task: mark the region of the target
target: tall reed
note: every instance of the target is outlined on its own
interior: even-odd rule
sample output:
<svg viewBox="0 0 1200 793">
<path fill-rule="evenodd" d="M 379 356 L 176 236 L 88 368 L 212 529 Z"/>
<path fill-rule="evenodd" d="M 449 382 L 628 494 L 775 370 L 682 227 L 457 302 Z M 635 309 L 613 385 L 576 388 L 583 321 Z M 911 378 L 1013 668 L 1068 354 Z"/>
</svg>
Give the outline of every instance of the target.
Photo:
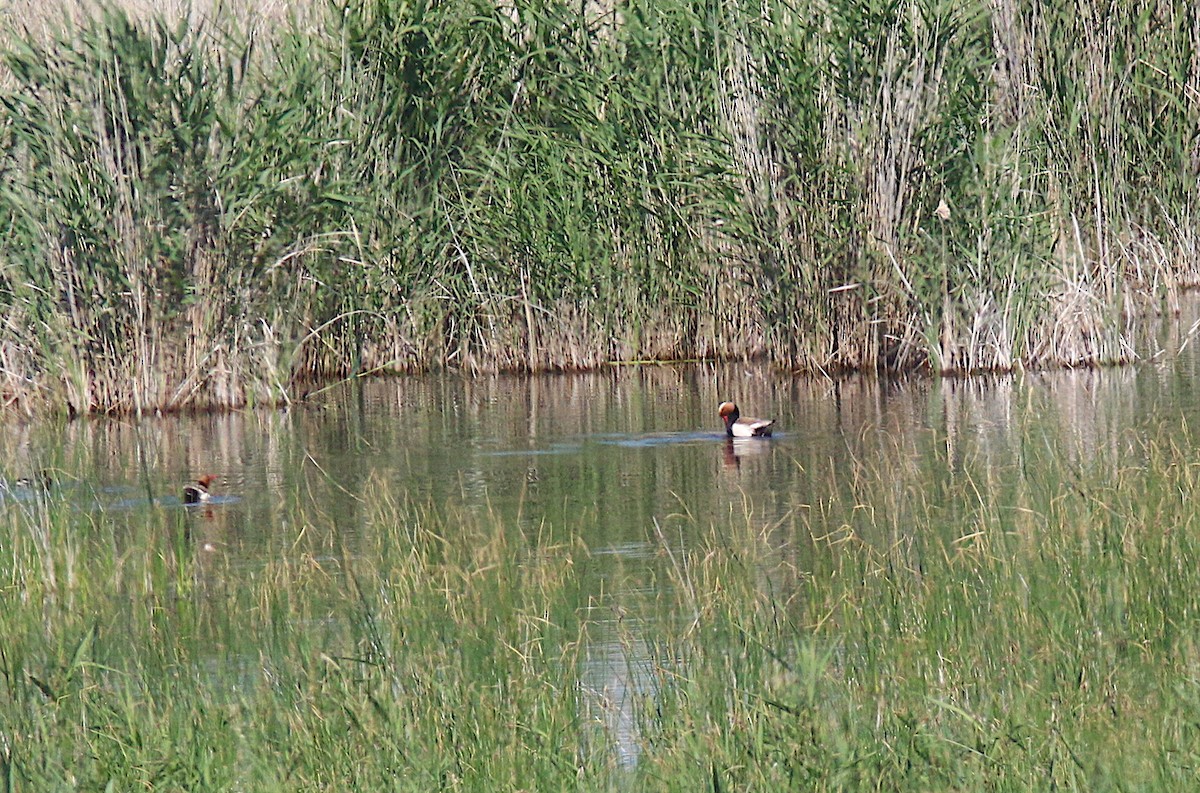
<svg viewBox="0 0 1200 793">
<path fill-rule="evenodd" d="M 789 368 L 968 371 L 1122 362 L 1135 356 L 1129 322 L 1196 281 L 1192 227 L 1196 164 L 1191 138 L 1197 119 L 1194 15 L 1164 6 L 916 0 L 888 3 L 714 5 L 691 2 L 564 5 L 553 1 L 340 2 L 301 9 L 266 31 L 239 7 L 172 18 L 108 5 L 44 33 L 11 24 L 0 33 L 6 53 L 0 89 L 5 183 L 0 212 L 8 231 L 0 248 L 0 356 L 7 400 L 75 412 L 173 409 L 285 402 L 305 393 L 307 382 L 364 373 L 454 367 L 470 371 L 579 369 L 627 360 L 766 356 Z"/>
</svg>

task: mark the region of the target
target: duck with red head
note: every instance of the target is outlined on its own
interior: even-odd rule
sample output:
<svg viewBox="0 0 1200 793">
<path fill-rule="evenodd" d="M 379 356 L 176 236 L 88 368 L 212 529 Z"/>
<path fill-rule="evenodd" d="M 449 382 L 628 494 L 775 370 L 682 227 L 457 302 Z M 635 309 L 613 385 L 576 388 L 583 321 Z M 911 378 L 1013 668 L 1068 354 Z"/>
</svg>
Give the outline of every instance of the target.
<svg viewBox="0 0 1200 793">
<path fill-rule="evenodd" d="M 183 499 L 185 504 L 198 504 L 207 502 L 211 500 L 210 486 L 217 477 L 207 474 L 202 476 L 195 482 L 185 486 Z"/>
<path fill-rule="evenodd" d="M 719 407 L 718 413 L 724 422 L 727 435 L 731 437 L 741 437 L 745 438 L 758 437 L 769 437 L 772 433 L 772 426 L 776 423 L 775 419 L 763 419 L 741 416 L 736 404 L 730 401 L 725 401 Z"/>
</svg>

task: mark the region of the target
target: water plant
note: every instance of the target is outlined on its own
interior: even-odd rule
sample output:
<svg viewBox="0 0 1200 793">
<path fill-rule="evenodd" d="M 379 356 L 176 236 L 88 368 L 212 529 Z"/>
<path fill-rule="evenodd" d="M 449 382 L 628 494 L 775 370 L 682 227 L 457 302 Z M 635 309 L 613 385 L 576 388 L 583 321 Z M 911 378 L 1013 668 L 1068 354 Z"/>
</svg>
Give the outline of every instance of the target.
<svg viewBox="0 0 1200 793">
<path fill-rule="evenodd" d="M 653 587 L 620 588 L 571 523 L 538 522 L 461 500 L 411 501 L 396 484 L 376 475 L 355 489 L 357 531 L 299 492 L 284 495 L 265 545 L 246 555 L 236 543 L 208 549 L 197 532 L 208 517 L 179 507 L 129 511 L 81 509 L 57 494 L 0 504 L 0 630 L 6 638 L 0 650 L 0 778 L 9 788 L 128 787 L 158 789 L 551 788 L 670 790 L 780 789 L 1003 790 L 1036 788 L 1189 790 L 1194 784 L 1197 602 L 1194 436 L 1180 421 L 1148 421 L 1118 442 L 1084 450 L 1033 407 L 1014 418 L 1012 458 L 991 455 L 983 442 L 957 457 L 938 434 L 923 434 L 916 464 L 907 444 L 850 462 L 838 476 L 811 471 L 808 493 L 781 519 L 765 521 L 750 507 L 701 523 L 685 510 L 659 516 L 644 528 Z"/>
<path fill-rule="evenodd" d="M 1119 4 L 895 2 L 755 5 L 672 2 L 575 5 L 547 1 L 339 2 L 303 7 L 265 27 L 236 4 L 170 16 L 106 5 L 66 23 L 3 23 L 0 114 L 3 155 L 0 358 L 7 401 L 80 413 L 285 403 L 330 377 L 454 367 L 469 371 L 581 369 L 616 361 L 766 356 L 788 368 L 965 371 L 1123 362 L 1135 356 L 1129 322 L 1193 282 L 1195 167 L 1191 138 L 1197 119 L 1192 16 L 1177 7 Z"/>
</svg>

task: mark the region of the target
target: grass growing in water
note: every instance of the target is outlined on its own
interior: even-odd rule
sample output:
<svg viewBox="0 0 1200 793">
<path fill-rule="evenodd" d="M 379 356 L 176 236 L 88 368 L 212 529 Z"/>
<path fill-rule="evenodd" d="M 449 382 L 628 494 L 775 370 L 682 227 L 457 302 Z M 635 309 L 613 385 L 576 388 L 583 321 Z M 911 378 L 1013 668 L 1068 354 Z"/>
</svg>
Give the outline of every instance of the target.
<svg viewBox="0 0 1200 793">
<path fill-rule="evenodd" d="M 0 771 L 9 787 L 139 787 L 147 789 L 548 788 L 687 790 L 880 788 L 890 790 L 1127 789 L 1189 790 L 1194 785 L 1197 621 L 1197 520 L 1191 507 L 1200 476 L 1177 427 L 1148 432 L 1131 455 L 1110 450 L 1081 466 L 1046 438 L 1026 438 L 1022 468 L 1038 474 L 995 479 L 983 460 L 967 460 L 940 471 L 861 469 L 848 479 L 814 479 L 810 506 L 779 525 L 763 526 L 749 514 L 706 528 L 677 515 L 646 531 L 659 543 L 664 576 L 645 611 L 605 625 L 596 610 L 621 611 L 622 592 L 589 589 L 590 554 L 561 526 L 529 533 L 502 516 L 454 507 L 409 504 L 380 480 L 364 492 L 364 527 L 345 548 L 320 512 L 290 506 L 285 523 L 297 528 L 260 560 L 206 552 L 188 536 L 189 512 L 162 508 L 135 524 L 46 499 L 5 505 L 0 517 L 3 581 L 0 717 L 6 726 Z M 632 733 L 618 736 L 589 678 L 591 660 L 616 646 L 625 656 L 615 672 L 631 682 Z M 622 741 L 637 743 L 624 762 L 614 746 Z"/>
<path fill-rule="evenodd" d="M 738 6 L 687 2 L 574 5 L 551 2 L 346 2 L 304 9 L 263 31 L 239 13 L 131 17 L 114 6 L 37 36 L 37 24 L 0 28 L 6 55 L 0 82 L 0 217 L 6 230 L 0 249 L 0 370 L 6 400 L 69 411 L 135 411 L 287 402 L 318 379 L 381 371 L 587 368 L 618 360 L 763 356 L 793 368 L 968 371 L 1126 361 L 1132 354 L 1126 320 L 1195 281 L 1193 140 L 1198 108 L 1193 14 L 1171 6 L 910 2 Z"/>
</svg>

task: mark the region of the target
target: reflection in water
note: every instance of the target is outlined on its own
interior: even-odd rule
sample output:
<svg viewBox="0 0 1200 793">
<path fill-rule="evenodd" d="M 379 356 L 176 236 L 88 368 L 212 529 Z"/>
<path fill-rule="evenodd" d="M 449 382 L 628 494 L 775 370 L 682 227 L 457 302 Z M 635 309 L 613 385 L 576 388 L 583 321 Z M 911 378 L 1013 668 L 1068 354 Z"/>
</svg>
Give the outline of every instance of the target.
<svg viewBox="0 0 1200 793">
<path fill-rule="evenodd" d="M 586 719 L 602 724 L 612 744 L 607 748 L 624 768 L 635 765 L 640 754 L 637 720 L 639 703 L 651 694 L 653 685 L 652 656 L 642 637 L 653 632 L 653 626 L 641 626 L 620 616 L 605 615 L 603 608 L 589 609 L 590 639 L 581 674 L 581 703 Z"/>
<path fill-rule="evenodd" d="M 293 553 L 299 535 L 354 554 L 372 481 L 383 481 L 414 504 L 458 504 L 504 517 L 519 542 L 523 532 L 581 544 L 591 550 L 578 605 L 591 641 L 580 673 L 584 707 L 606 725 L 622 764 L 638 760 L 637 710 L 650 695 L 654 640 L 662 591 L 673 586 L 672 559 L 709 532 L 765 533 L 797 572 L 808 568 L 809 538 L 848 532 L 886 549 L 926 532 L 957 538 L 971 530 L 970 518 L 947 507 L 943 525 L 920 525 L 904 506 L 916 499 L 939 505 L 964 482 L 1011 490 L 1014 509 L 1022 503 L 1022 488 L 1058 488 L 1037 466 L 1049 449 L 1062 450 L 1064 469 L 1136 460 L 1146 429 L 1171 422 L 1200 427 L 1200 398 L 1193 344 L 1187 357 L 1106 372 L 1074 371 L 963 380 L 793 378 L 764 366 L 731 365 L 630 368 L 577 376 L 459 378 L 454 376 L 362 381 L 324 392 L 321 403 L 280 411 L 58 423 L 9 423 L 0 428 L 3 482 L 51 471 L 56 496 L 87 510 L 117 510 L 132 523 L 148 510 L 180 509 L 181 485 L 208 471 L 217 475 L 222 489 L 213 502 L 183 515 L 191 543 L 225 561 L 208 563 L 212 576 L 234 577 L 258 561 Z M 727 439 L 714 411 L 720 400 L 743 398 L 779 420 L 773 439 Z M 0 508 L 22 508 L 37 498 L 35 488 L 0 488 Z M 858 509 L 891 490 L 881 509 Z"/>
<path fill-rule="evenodd" d="M 740 469 L 744 458 L 762 455 L 769 451 L 771 440 L 763 438 L 732 438 L 726 437 L 724 445 L 723 460 L 725 467 L 731 469 Z"/>
</svg>

